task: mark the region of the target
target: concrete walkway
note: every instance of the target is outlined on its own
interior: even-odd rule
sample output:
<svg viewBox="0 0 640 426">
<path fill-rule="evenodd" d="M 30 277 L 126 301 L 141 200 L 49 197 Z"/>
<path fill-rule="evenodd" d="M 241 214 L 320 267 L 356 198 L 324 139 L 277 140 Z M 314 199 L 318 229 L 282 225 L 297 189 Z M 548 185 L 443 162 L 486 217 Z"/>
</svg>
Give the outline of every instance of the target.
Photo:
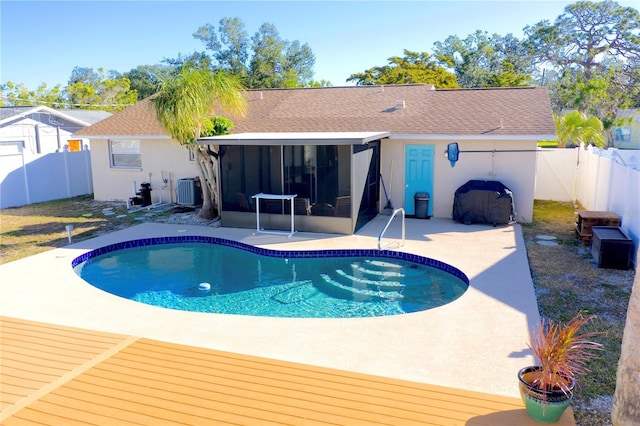
<svg viewBox="0 0 640 426">
<path fill-rule="evenodd" d="M 406 219 L 406 244 L 401 250 L 443 261 L 462 270 L 470 278 L 470 288 L 462 297 L 447 305 L 427 311 L 397 316 L 349 319 L 291 319 L 196 313 L 171 310 L 142 304 L 114 296 L 92 287 L 77 276 L 70 266 L 72 259 L 87 251 L 120 241 L 171 235 L 204 235 L 232 239 L 272 249 L 376 248 L 378 235 L 389 216 L 380 216 L 367 224 L 356 236 L 298 233 L 292 237 L 264 234 L 254 235 L 252 230 L 147 223 L 23 259 L 0 266 L 0 315 L 135 336 L 250 355 L 506 396 L 518 397 L 516 372 L 522 367 L 533 364 L 533 358 L 527 347 L 528 332 L 539 318 L 520 225 L 498 227 L 459 224 L 447 219 Z M 400 236 L 399 220 L 386 232 L 389 237 Z"/>
</svg>

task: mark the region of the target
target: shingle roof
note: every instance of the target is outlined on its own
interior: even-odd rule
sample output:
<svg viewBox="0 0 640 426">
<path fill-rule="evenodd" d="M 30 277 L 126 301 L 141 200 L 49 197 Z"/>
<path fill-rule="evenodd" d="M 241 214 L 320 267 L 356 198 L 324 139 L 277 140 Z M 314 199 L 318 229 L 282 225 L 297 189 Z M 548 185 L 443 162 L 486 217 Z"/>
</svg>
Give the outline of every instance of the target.
<svg viewBox="0 0 640 426">
<path fill-rule="evenodd" d="M 247 115 L 243 117 L 230 117 L 235 123 L 232 133 L 259 132 L 357 132 L 384 131 L 398 134 L 453 135 L 554 135 L 555 129 L 549 99 L 545 87 L 435 90 L 432 85 L 395 85 L 391 86 L 367 86 L 250 90 L 245 93 L 248 103 Z M 111 117 L 77 132 L 77 136 L 166 135 L 166 131 L 159 125 L 148 99 L 142 101 Z M 404 101 L 404 108 L 396 106 L 397 101 Z"/>
<path fill-rule="evenodd" d="M 66 115 L 85 122 L 89 123 L 94 124 L 109 117 L 113 115 L 112 113 L 106 111 L 94 110 L 69 109 L 69 110 L 60 111 Z"/>
<path fill-rule="evenodd" d="M 74 136 L 84 137 L 99 136 L 167 136 L 168 134 L 157 119 L 152 105 L 147 98 L 99 122 L 78 131 L 74 133 Z"/>
<path fill-rule="evenodd" d="M 4 107 L 0 107 L 0 120 L 4 120 L 6 118 L 12 117 L 19 114 L 26 112 L 33 109 L 35 107 L 31 106 L 20 106 L 6 107 L 2 106 Z"/>
<path fill-rule="evenodd" d="M 0 107 L 0 121 L 20 118 L 18 117 L 41 112 L 48 113 L 55 116 L 62 117 L 69 120 L 77 122 L 83 125 L 93 124 L 113 115 L 107 111 L 88 110 L 66 109 L 55 109 L 44 106 L 15 106 L 11 107 Z"/>
</svg>

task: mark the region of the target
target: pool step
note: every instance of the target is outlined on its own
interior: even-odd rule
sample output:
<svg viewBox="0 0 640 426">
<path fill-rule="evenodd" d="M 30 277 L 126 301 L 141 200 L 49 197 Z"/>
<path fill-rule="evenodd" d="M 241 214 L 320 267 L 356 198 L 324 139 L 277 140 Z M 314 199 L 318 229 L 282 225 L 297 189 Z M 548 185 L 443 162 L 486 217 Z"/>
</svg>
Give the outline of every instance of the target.
<svg viewBox="0 0 640 426">
<path fill-rule="evenodd" d="M 402 269 L 402 265 L 386 261 L 372 260 L 368 259 L 364 262 L 370 265 L 385 269 Z"/>
<path fill-rule="evenodd" d="M 321 276 L 323 280 L 329 287 L 331 291 L 338 294 L 343 298 L 358 300 L 385 300 L 389 301 L 393 300 L 402 299 L 403 295 L 397 291 L 372 290 L 367 288 L 357 288 L 343 284 L 331 278 L 329 274 L 323 273 Z"/>
<path fill-rule="evenodd" d="M 368 269 L 354 262 L 351 266 L 353 270 L 368 275 L 381 277 L 388 278 L 400 278 L 405 276 L 402 273 L 394 270 L 376 270 Z"/>
<path fill-rule="evenodd" d="M 360 284 L 371 288 L 371 287 L 375 290 L 394 291 L 398 291 L 402 290 L 405 286 L 401 283 L 396 281 L 390 281 L 372 280 L 361 278 L 348 274 L 341 269 L 337 269 L 336 272 L 339 275 L 352 283 L 352 285 L 356 284 Z"/>
</svg>

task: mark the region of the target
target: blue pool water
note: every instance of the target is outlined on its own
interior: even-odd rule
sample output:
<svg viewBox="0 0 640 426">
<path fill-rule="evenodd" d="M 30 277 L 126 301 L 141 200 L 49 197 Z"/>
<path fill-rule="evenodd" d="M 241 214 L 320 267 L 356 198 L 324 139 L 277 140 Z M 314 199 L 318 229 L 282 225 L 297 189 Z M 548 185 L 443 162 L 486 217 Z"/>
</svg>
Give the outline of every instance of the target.
<svg viewBox="0 0 640 426">
<path fill-rule="evenodd" d="M 456 268 L 435 260 L 401 252 L 370 250 L 292 251 L 273 251 L 219 238 L 184 236 L 128 241 L 89 252 L 75 259 L 72 264 L 77 274 L 95 287 L 121 297 L 152 305 L 173 309 L 201 312 L 280 317 L 315 318 L 345 318 L 395 315 L 420 311 L 444 305 L 460 297 L 468 287 L 468 278 Z"/>
</svg>

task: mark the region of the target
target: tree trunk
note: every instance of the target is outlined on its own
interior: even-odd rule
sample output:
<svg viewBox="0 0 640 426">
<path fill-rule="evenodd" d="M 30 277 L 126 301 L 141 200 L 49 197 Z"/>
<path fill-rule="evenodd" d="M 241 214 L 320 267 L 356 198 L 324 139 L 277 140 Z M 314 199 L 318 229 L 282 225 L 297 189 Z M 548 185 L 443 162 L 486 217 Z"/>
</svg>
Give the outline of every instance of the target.
<svg viewBox="0 0 640 426">
<path fill-rule="evenodd" d="M 628 307 L 620 358 L 618 365 L 616 386 L 611 417 L 613 426 L 625 426 L 640 425 L 640 307 L 640 277 L 637 273 L 640 269 L 636 267 L 634 282 Z"/>
<path fill-rule="evenodd" d="M 214 166 L 216 160 L 208 152 L 206 146 L 195 147 L 196 159 L 199 166 L 199 173 L 202 191 L 203 204 L 199 214 L 199 218 L 211 220 L 218 217 L 217 188 L 217 181 Z"/>
</svg>

